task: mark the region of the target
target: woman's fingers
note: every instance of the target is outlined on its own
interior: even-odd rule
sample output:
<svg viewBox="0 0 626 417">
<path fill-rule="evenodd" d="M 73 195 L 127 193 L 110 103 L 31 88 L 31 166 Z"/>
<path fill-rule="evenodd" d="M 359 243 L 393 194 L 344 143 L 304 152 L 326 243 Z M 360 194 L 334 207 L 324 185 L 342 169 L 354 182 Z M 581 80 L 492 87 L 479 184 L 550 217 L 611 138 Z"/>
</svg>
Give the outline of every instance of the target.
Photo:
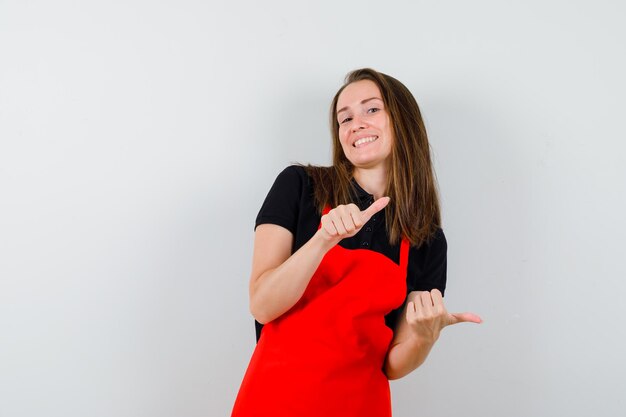
<svg viewBox="0 0 626 417">
<path fill-rule="evenodd" d="M 335 208 L 328 213 L 328 215 L 331 219 L 338 233 L 338 235 L 343 237 L 354 231 L 355 227 L 350 212 L 350 208 L 353 204 L 351 205 L 341 205 Z"/>
<path fill-rule="evenodd" d="M 419 298 L 421 302 L 421 310 L 422 316 L 427 317 L 433 317 L 434 315 L 433 301 L 430 292 L 426 291 L 420 293 L 420 297 Z"/>
<path fill-rule="evenodd" d="M 407 304 L 407 315 L 410 315 L 416 312 L 416 307 L 414 302 L 413 301 L 409 301 Z"/>
<path fill-rule="evenodd" d="M 332 220 L 329 216 L 323 216 L 321 219 L 321 227 L 330 237 L 334 237 L 338 235 L 338 232 Z"/>
<path fill-rule="evenodd" d="M 367 222 L 363 220 L 363 217 L 359 208 L 355 205 L 349 205 L 349 212 L 350 218 L 355 227 L 355 230 L 359 231 L 362 226 Z"/>
<path fill-rule="evenodd" d="M 332 220 L 334 226 L 337 231 L 339 236 L 343 236 L 347 234 L 348 233 L 344 225 L 344 223 L 341 217 L 333 217 Z"/>
<path fill-rule="evenodd" d="M 482 323 L 482 318 L 474 313 L 468 312 L 463 313 L 450 313 L 448 319 L 449 322 L 448 325 L 460 323 L 465 322 L 477 323 L 478 324 Z"/>
<path fill-rule="evenodd" d="M 374 202 L 370 207 L 362 211 L 354 204 L 340 205 L 329 211 L 329 213 L 323 216 L 321 221 L 323 229 L 332 237 L 337 237 L 341 238 L 354 236 L 371 218 L 373 215 L 381 210 L 388 204 L 390 199 L 387 197 L 382 197 Z"/>
<path fill-rule="evenodd" d="M 435 315 L 439 315 L 442 316 L 446 314 L 448 314 L 447 313 L 443 300 L 443 296 L 439 290 L 438 289 L 434 289 L 430 291 L 430 295 L 432 300 L 433 306 L 433 311 Z"/>
<path fill-rule="evenodd" d="M 370 220 L 371 217 L 378 212 L 388 205 L 390 198 L 388 197 L 381 197 L 375 201 L 366 209 L 361 212 L 362 217 L 363 221 L 363 224 Z"/>
<path fill-rule="evenodd" d="M 345 229 L 347 234 L 351 234 L 359 229 L 360 229 L 361 225 L 356 222 L 354 218 L 355 216 L 355 211 L 357 214 L 359 210 L 357 206 L 353 204 L 337 207 L 338 213 L 340 214 L 340 218 Z"/>
<path fill-rule="evenodd" d="M 416 333 L 426 340 L 437 340 L 442 329 L 447 326 L 463 322 L 481 323 L 482 319 L 478 315 L 469 312 L 452 314 L 447 312 L 444 304 L 442 295 L 439 290 L 435 289 L 431 291 L 415 291 L 410 293 L 407 303 L 406 319 Z"/>
</svg>

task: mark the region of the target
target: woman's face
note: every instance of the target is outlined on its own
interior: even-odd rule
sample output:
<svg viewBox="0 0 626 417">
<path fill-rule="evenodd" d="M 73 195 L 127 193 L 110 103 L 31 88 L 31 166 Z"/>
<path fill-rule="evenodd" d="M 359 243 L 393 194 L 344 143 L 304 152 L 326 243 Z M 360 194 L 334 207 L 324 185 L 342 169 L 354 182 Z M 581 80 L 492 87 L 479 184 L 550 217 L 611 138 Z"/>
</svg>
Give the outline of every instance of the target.
<svg viewBox="0 0 626 417">
<path fill-rule="evenodd" d="M 346 157 L 356 168 L 371 168 L 385 163 L 390 154 L 394 140 L 390 123 L 390 117 L 385 108 L 379 88 L 372 80 L 361 80 L 350 84 L 344 88 L 337 100 L 337 118 L 339 125 L 339 137 L 343 151 Z"/>
</svg>

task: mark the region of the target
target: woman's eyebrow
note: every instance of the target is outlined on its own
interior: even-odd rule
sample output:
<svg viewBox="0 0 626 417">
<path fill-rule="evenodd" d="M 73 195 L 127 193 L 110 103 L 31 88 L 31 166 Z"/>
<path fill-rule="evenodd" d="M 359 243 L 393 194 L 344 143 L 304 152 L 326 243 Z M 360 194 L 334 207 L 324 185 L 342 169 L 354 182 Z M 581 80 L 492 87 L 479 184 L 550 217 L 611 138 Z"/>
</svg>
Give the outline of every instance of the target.
<svg viewBox="0 0 626 417">
<path fill-rule="evenodd" d="M 382 101 L 383 100 L 379 97 L 372 97 L 361 101 L 360 105 L 361 104 L 364 104 L 372 100 L 377 99 Z M 350 107 L 349 106 L 345 106 L 337 111 L 337 114 L 341 113 L 341 112 L 346 110 Z"/>
</svg>

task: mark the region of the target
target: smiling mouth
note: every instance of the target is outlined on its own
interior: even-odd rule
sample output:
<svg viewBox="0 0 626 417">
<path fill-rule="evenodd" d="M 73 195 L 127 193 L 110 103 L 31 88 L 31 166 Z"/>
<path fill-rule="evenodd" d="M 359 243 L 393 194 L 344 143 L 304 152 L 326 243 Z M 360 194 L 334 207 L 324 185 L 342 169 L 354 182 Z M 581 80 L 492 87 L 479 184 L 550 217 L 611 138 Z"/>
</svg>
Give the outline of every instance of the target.
<svg viewBox="0 0 626 417">
<path fill-rule="evenodd" d="M 353 143 L 352 147 L 359 147 L 372 142 L 376 141 L 378 138 L 378 136 L 369 136 L 371 137 L 366 137 L 359 139 Z"/>
</svg>

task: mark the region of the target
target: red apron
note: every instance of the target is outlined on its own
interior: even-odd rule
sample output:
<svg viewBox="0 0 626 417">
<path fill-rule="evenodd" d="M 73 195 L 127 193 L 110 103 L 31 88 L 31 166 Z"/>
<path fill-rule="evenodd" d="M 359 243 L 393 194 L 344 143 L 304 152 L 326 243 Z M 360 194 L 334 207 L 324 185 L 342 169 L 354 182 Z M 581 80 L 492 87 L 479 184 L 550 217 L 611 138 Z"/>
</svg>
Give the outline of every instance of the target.
<svg viewBox="0 0 626 417">
<path fill-rule="evenodd" d="M 324 257 L 299 301 L 287 312 L 264 326 L 236 399 L 231 417 L 391 417 L 391 400 L 388 380 L 382 368 L 393 333 L 385 324 L 384 316 L 392 310 L 401 306 L 406 297 L 406 276 L 409 247 L 408 241 L 403 238 L 400 249 L 400 266 L 382 254 L 364 249 L 348 250 L 336 244 Z"/>
</svg>

